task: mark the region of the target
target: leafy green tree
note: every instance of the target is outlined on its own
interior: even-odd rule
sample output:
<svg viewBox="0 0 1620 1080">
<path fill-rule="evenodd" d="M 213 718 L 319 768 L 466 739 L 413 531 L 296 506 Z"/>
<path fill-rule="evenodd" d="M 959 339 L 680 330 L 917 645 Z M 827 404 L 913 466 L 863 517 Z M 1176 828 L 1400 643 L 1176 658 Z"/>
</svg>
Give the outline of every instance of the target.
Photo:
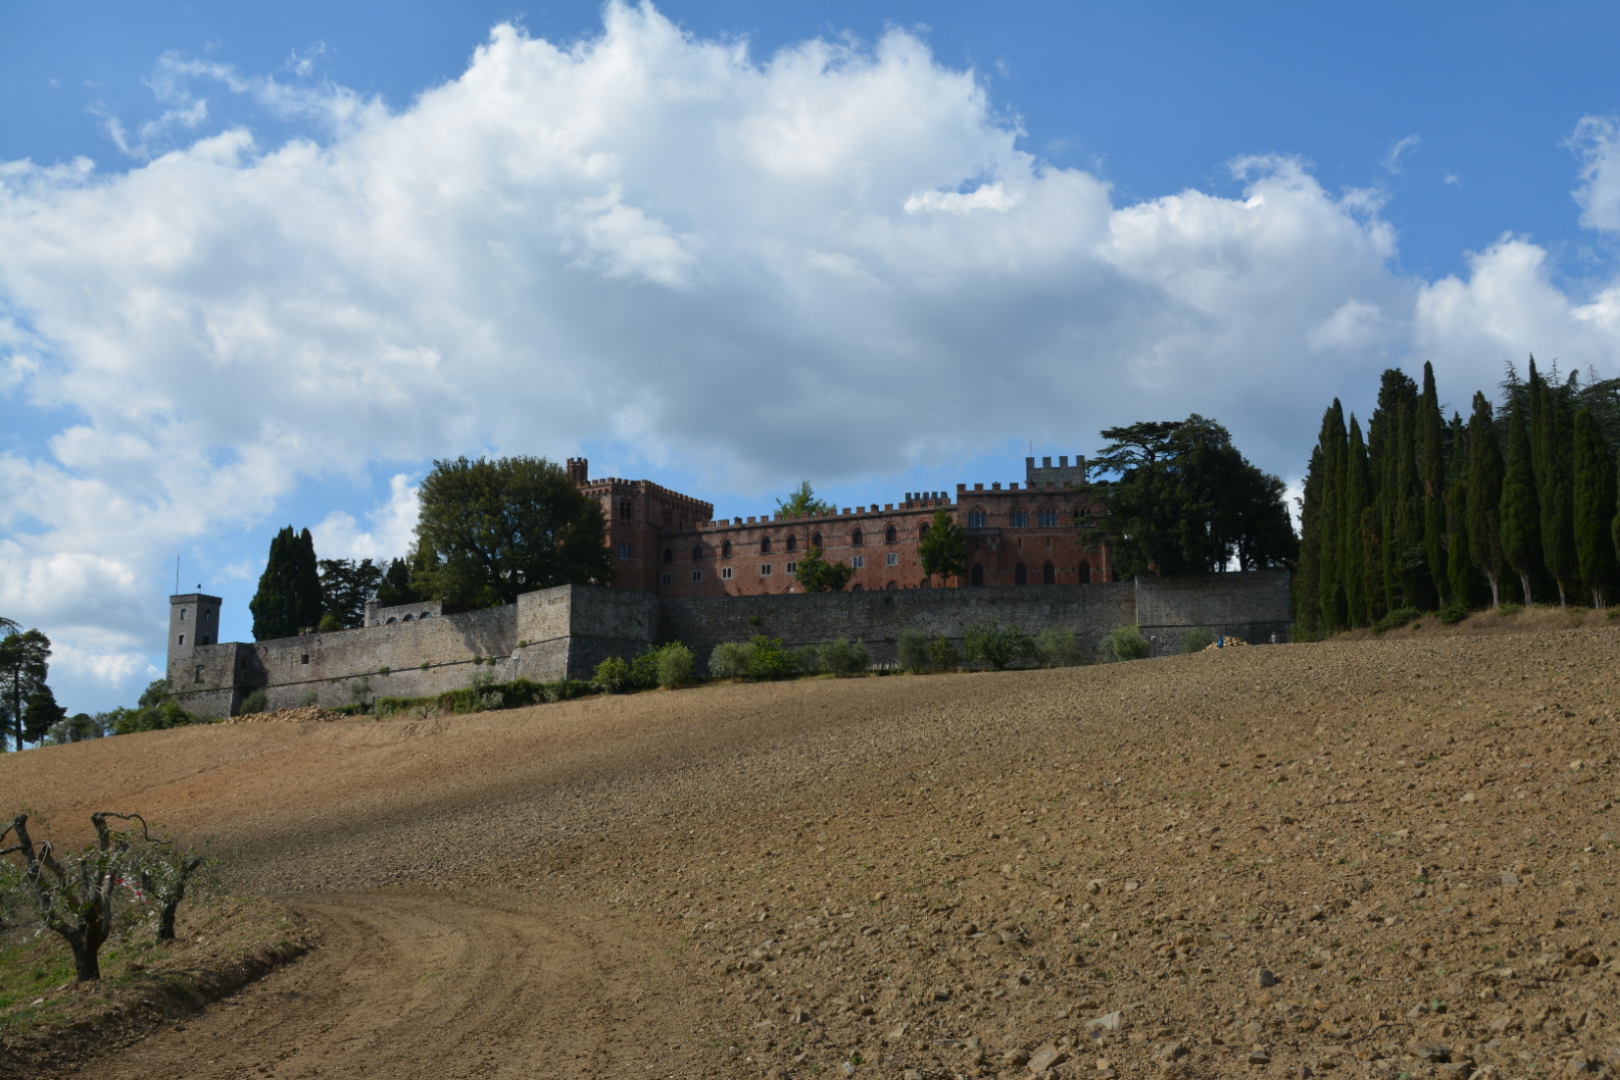
<svg viewBox="0 0 1620 1080">
<path fill-rule="evenodd" d="M 18 750 L 23 749 L 25 738 L 38 739 L 44 734 L 28 736 L 26 714 L 28 703 L 46 683 L 51 644 L 47 636 L 35 628 L 21 633 L 13 632 L 0 641 L 0 722 L 0 748 L 4 748 L 4 735 L 10 733 Z"/>
<path fill-rule="evenodd" d="M 1523 409 L 1514 409 L 1509 416 L 1509 434 L 1500 508 L 1502 553 L 1507 562 L 1519 575 L 1523 601 L 1527 606 L 1533 602 L 1532 576 L 1540 565 L 1539 536 L 1540 517 L 1535 484 L 1532 451 Z"/>
<path fill-rule="evenodd" d="M 383 584 L 384 572 L 368 558 L 358 561 L 351 559 L 319 559 L 319 576 L 325 614 L 337 622 L 335 629 L 357 628 L 364 625 L 365 602 Z M 327 629 L 324 616 L 321 629 Z"/>
<path fill-rule="evenodd" d="M 257 592 L 250 602 L 255 640 L 267 640 L 294 636 L 319 624 L 323 610 L 322 590 L 313 539 L 307 528 L 297 533 L 289 526 L 279 531 L 271 542 L 266 567 L 261 577 Z"/>
<path fill-rule="evenodd" d="M 843 563 L 829 561 L 824 558 L 821 549 L 812 547 L 797 562 L 795 576 L 800 587 L 807 593 L 842 591 L 856 573 L 853 567 Z"/>
<path fill-rule="evenodd" d="M 413 571 L 413 562 L 420 562 L 414 551 L 409 558 L 395 558 L 390 561 L 377 587 L 375 597 L 377 604 L 382 607 L 388 607 L 419 602 L 430 598 L 412 585 Z"/>
<path fill-rule="evenodd" d="M 919 560 L 925 574 L 932 578 L 939 578 L 942 584 L 953 576 L 961 578 L 966 572 L 967 550 L 965 531 L 948 510 L 939 509 L 935 513 L 926 535 L 918 545 Z"/>
<path fill-rule="evenodd" d="M 614 577 L 601 508 L 574 485 L 563 468 L 543 458 L 519 457 L 471 461 L 465 458 L 437 462 L 420 487 L 420 515 L 416 531 L 420 563 L 413 574 L 412 585 L 454 607 L 470 608 L 514 602 L 521 593 L 568 584 L 610 584 Z"/>
<path fill-rule="evenodd" d="M 1235 557 L 1244 570 L 1284 565 L 1296 556 L 1299 547 L 1288 518 L 1281 481 L 1256 469 L 1233 447 L 1229 433 L 1218 424 L 1195 414 L 1180 422 L 1147 422 L 1101 432 L 1110 443 L 1090 466 L 1091 471 L 1118 476 L 1114 483 L 1089 485 L 1084 494 L 1106 503 L 1106 515 L 1098 522 L 1082 523 L 1082 543 L 1106 540 L 1114 548 L 1114 563 L 1124 578 L 1149 570 L 1165 574 L 1219 570 Z"/>
<path fill-rule="evenodd" d="M 1136 626 L 1122 626 L 1110 631 L 1099 643 L 1098 657 L 1105 662 L 1115 662 L 1149 658 L 1152 654 L 1152 643 L 1145 638 Z"/>
<path fill-rule="evenodd" d="M 1507 561 L 1502 544 L 1501 505 L 1505 466 L 1499 449 L 1491 405 L 1482 393 L 1476 392 L 1468 432 L 1469 453 L 1466 521 L 1471 561 L 1488 582 L 1493 609 L 1501 604 L 1500 579 Z"/>
<path fill-rule="evenodd" d="M 1017 660 L 1032 659 L 1037 655 L 1035 642 L 1019 628 L 1011 625 L 1002 625 L 992 622 L 988 624 L 970 626 L 965 632 L 963 653 L 968 662 L 983 665 L 999 671 Z"/>
<path fill-rule="evenodd" d="M 104 737 L 109 733 L 104 719 L 105 714 L 92 715 L 80 712 L 60 721 L 47 732 L 43 741 L 49 745 L 58 745 Z"/>
<path fill-rule="evenodd" d="M 782 515 L 803 516 L 831 514 L 835 511 L 833 505 L 816 498 L 810 482 L 806 480 L 785 500 L 777 500 L 777 509 Z"/>
<path fill-rule="evenodd" d="M 27 741 L 37 743 L 43 740 L 52 727 L 65 719 L 67 715 L 66 709 L 58 704 L 50 687 L 42 682 L 29 695 L 24 704 L 22 719 L 23 736 Z"/>
<path fill-rule="evenodd" d="M 1616 481 L 1611 467 L 1609 451 L 1592 410 L 1583 407 L 1575 414 L 1573 429 L 1573 524 L 1580 577 L 1590 591 L 1596 608 L 1606 607 L 1606 587 L 1616 570 L 1616 552 L 1610 528 L 1616 513 Z"/>
</svg>

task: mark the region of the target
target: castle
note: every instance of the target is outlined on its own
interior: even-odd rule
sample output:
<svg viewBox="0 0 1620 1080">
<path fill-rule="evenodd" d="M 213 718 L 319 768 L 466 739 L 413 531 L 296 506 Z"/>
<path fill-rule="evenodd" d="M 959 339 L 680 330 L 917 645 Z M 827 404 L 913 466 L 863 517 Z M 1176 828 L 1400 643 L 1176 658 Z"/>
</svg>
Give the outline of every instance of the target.
<svg viewBox="0 0 1620 1080">
<path fill-rule="evenodd" d="M 765 633 L 793 646 L 849 637 L 864 641 L 877 664 L 892 663 L 898 633 L 910 626 L 960 642 L 970 625 L 992 621 L 1015 624 L 1031 634 L 1052 627 L 1073 628 L 1086 648 L 1116 626 L 1137 625 L 1162 649 L 1173 648 L 1181 633 L 1198 626 L 1258 640 L 1287 632 L 1291 616 L 1287 571 L 1225 573 L 1180 580 L 1116 581 L 1108 546 L 1082 547 L 1073 524 L 1077 516 L 1100 511 L 1077 493 L 1086 471 L 1083 458 L 1027 459 L 1024 483 L 957 485 L 954 502 L 945 492 L 907 493 L 902 501 L 817 515 L 769 514 L 715 521 L 712 505 L 645 480 L 590 479 L 586 459 L 567 460 L 573 483 L 602 506 L 616 577 L 611 587 L 566 586 L 520 595 L 514 604 L 447 616 L 437 601 L 384 608 L 370 602 L 361 628 L 246 644 L 218 642 L 220 598 L 198 593 L 171 596 L 167 673 L 171 690 L 185 709 L 209 716 L 235 715 L 248 693 L 262 689 L 271 709 L 306 704 L 339 705 L 365 695 L 424 696 L 467 686 L 474 672 L 499 680 L 585 678 L 608 656 L 632 656 L 660 642 L 679 640 L 694 648 L 703 662 L 714 645 Z M 962 524 L 968 541 L 967 572 L 938 588 L 923 574 L 916 550 L 940 509 Z M 847 592 L 804 594 L 794 580 L 797 558 L 812 547 L 855 570 Z"/>
</svg>

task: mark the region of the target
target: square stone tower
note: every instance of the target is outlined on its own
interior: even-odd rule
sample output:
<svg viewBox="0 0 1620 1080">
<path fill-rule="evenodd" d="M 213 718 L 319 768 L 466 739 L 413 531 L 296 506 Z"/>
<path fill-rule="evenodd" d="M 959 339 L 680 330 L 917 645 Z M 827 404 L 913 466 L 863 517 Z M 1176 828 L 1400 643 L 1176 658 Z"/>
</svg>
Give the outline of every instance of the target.
<svg viewBox="0 0 1620 1080">
<path fill-rule="evenodd" d="M 197 648 L 219 643 L 219 614 L 222 602 L 219 597 L 196 593 L 171 596 L 171 612 L 169 626 L 167 670 L 172 685 L 179 685 L 175 682 L 177 668 L 188 663 L 195 657 Z"/>
</svg>

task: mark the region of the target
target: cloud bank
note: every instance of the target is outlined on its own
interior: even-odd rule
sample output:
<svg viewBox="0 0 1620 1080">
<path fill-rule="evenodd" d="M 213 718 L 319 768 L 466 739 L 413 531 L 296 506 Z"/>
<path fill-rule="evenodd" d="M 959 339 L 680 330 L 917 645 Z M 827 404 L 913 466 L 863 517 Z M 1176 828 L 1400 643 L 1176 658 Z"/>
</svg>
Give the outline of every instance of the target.
<svg viewBox="0 0 1620 1080">
<path fill-rule="evenodd" d="M 259 523 L 308 481 L 487 449 L 563 457 L 588 440 L 613 439 L 687 462 L 737 491 L 897 471 L 930 455 L 973 453 L 1020 435 L 1072 445 L 1110 424 L 1198 411 L 1221 419 L 1265 467 L 1293 476 L 1327 399 L 1366 388 L 1382 366 L 1433 359 L 1459 399 L 1532 349 L 1572 365 L 1611 365 L 1620 337 L 1616 288 L 1576 299 L 1554 284 L 1543 249 L 1508 235 L 1472 257 L 1466 278 L 1418 281 L 1396 270 L 1397 238 L 1371 191 L 1327 192 L 1303 162 L 1283 155 L 1233 161 L 1233 195 L 1190 191 L 1121 206 L 1096 174 L 1051 166 L 1021 149 L 1019 122 L 993 105 L 981 78 L 937 63 L 919 38 L 896 29 L 869 47 L 815 39 L 758 59 L 743 43 L 696 40 L 651 8 L 613 3 L 599 35 L 564 47 L 497 25 L 458 78 L 395 110 L 336 86 L 244 75 L 225 65 L 164 57 L 151 83 L 164 114 L 134 132 L 110 128 L 137 165 L 0 163 L 0 401 L 39 435 L 0 457 L 0 612 L 54 629 L 86 672 L 137 672 L 162 632 L 135 570 L 218 529 Z M 1586 225 L 1620 228 L 1614 121 L 1590 119 L 1576 133 Z M 369 526 L 336 512 L 319 527 L 337 554 L 390 555 L 409 525 L 404 477 Z M 247 95 L 308 126 L 309 136 L 267 147 L 242 128 L 208 132 L 206 90 Z M 194 141 L 161 154 L 155 148 L 179 131 Z"/>
</svg>

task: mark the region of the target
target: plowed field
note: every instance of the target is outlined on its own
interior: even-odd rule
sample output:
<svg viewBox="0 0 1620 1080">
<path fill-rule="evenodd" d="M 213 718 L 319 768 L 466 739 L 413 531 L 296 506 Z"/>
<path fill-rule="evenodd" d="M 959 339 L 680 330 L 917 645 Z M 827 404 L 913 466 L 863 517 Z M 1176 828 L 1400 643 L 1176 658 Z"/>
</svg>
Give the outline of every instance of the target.
<svg viewBox="0 0 1620 1080">
<path fill-rule="evenodd" d="M 188 1022 L 84 1068 L 94 1078 L 905 1076 L 1302 1076 L 1525 1076 L 1620 1067 L 1620 927 L 1614 919 L 1620 632 L 1605 627 L 1530 634 L 1253 647 L 1097 668 L 707 687 L 426 721 L 213 725 L 0 757 L 4 800 L 63 823 L 97 809 L 136 810 L 232 853 L 234 888 L 276 896 L 323 928 L 319 949 Z"/>
</svg>

